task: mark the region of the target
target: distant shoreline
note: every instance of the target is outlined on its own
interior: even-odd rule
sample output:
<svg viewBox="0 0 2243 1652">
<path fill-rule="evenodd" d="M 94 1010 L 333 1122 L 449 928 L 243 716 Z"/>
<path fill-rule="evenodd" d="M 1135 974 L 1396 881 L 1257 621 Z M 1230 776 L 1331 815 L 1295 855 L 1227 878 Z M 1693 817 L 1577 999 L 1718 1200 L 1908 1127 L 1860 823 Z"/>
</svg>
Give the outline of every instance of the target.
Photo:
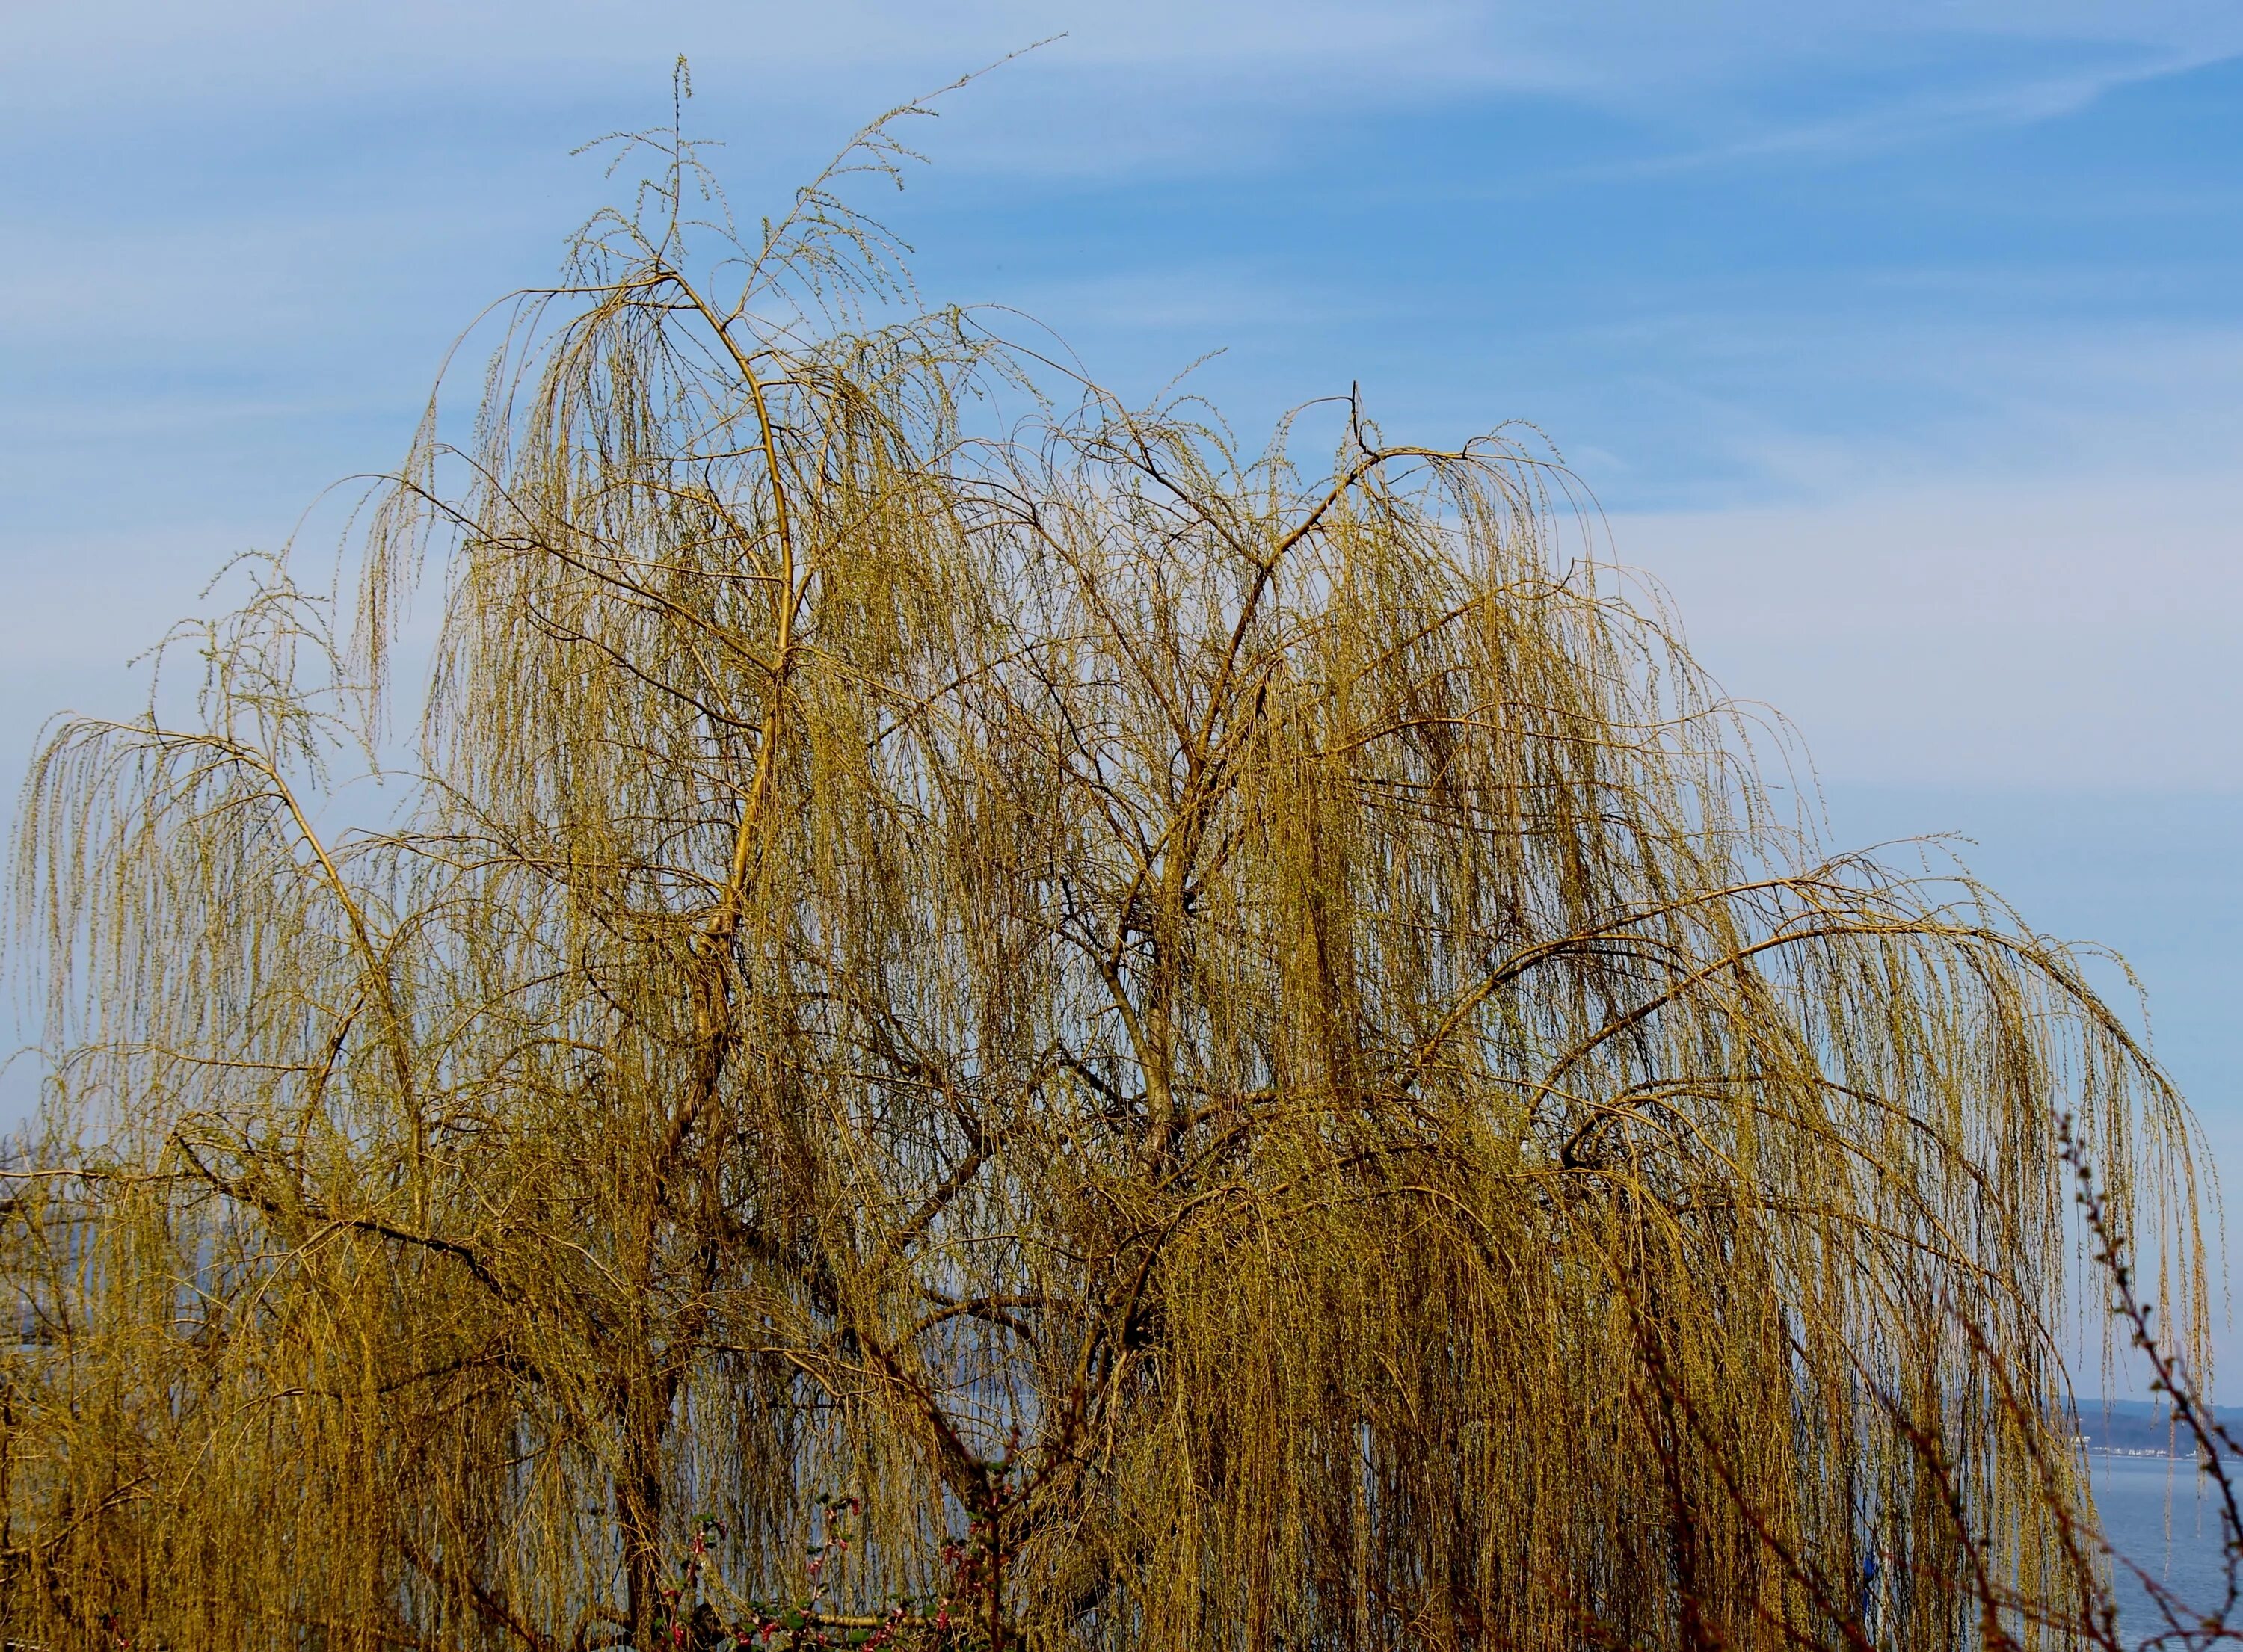
<svg viewBox="0 0 2243 1652">
<path fill-rule="evenodd" d="M 2074 1412 L 2071 1436 L 2072 1447 L 2099 1455 L 2194 1461 L 2197 1455 L 2192 1437 L 2164 1403 L 2138 1400 L 2089 1401 L 2079 1403 Z M 2219 1407 L 2207 1418 L 2243 1440 L 2243 1418 L 2234 1407 Z"/>
</svg>

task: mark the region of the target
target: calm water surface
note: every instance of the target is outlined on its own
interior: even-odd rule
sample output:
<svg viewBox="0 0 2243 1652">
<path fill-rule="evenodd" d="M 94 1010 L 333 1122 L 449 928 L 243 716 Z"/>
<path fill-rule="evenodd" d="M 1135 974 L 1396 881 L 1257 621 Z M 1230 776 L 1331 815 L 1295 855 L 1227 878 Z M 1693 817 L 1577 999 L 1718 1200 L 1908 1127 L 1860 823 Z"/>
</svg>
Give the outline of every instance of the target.
<svg viewBox="0 0 2243 1652">
<path fill-rule="evenodd" d="M 2190 1459 L 2129 1457 L 2097 1454 L 2091 1456 L 2095 1498 L 2113 1545 L 2188 1604 L 2207 1609 L 2219 1602 L 2223 1586 L 2218 1521 L 2209 1489 Z M 2133 1575 L 2120 1567 L 2114 1579 L 2124 1633 L 2136 1641 L 2165 1627 L 2162 1619 Z"/>
</svg>

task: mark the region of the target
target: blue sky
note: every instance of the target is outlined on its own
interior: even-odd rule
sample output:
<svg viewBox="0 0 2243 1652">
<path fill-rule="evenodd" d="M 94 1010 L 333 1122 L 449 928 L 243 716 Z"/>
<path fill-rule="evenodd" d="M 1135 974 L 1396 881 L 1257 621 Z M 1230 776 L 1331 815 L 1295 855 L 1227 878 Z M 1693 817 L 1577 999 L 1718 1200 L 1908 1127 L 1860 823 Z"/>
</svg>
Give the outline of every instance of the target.
<svg viewBox="0 0 2243 1652">
<path fill-rule="evenodd" d="M 1288 404 L 1359 383 L 1391 432 L 1449 441 L 1508 418 L 1534 420 L 1596 489 L 1620 554 L 1668 586 L 1699 652 L 1733 692 L 1788 713 L 1819 762 L 1842 838 L 1953 829 L 2041 928 L 2118 946 L 2149 984 L 2157 1036 L 2243 1189 L 2243 1089 L 2232 1076 L 2243 924 L 2243 677 L 2232 639 L 2243 576 L 2243 10 L 2230 4 L 1383 3 L 635 4 L 85 0 L 0 15 L 0 765 L 16 769 L 51 709 L 127 707 L 125 659 L 179 612 L 227 552 L 280 540 L 323 485 L 396 455 L 442 349 L 489 298 L 553 272 L 562 236 L 602 198 L 599 168 L 572 146 L 666 115 L 671 57 L 692 56 L 697 119 L 744 211 L 778 198 L 872 113 L 1038 37 L 1065 37 L 953 99 L 917 137 L 933 163 L 887 205 L 933 298 L 1010 303 L 1051 324 L 1110 383 L 1148 393 L 1209 350 L 1195 379 L 1249 432 Z"/>
</svg>

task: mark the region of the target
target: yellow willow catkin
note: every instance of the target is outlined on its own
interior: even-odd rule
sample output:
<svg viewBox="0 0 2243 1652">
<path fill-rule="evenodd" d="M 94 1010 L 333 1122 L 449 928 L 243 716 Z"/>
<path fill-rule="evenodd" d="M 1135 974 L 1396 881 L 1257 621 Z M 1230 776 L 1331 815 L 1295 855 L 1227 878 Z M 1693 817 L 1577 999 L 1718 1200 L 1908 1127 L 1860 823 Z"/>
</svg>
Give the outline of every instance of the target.
<svg viewBox="0 0 2243 1652">
<path fill-rule="evenodd" d="M 2202 1354 L 2205 1293 L 2187 1114 L 2075 963 L 1972 883 L 1822 852 L 1761 781 L 1745 727 L 1610 567 L 1559 556 L 1563 476 L 1496 436 L 1449 453 L 1391 447 L 1356 418 L 1327 468 L 1083 388 L 951 313 L 899 324 L 897 250 L 834 182 L 903 155 L 883 122 L 758 240 L 688 229 L 707 180 L 671 134 L 649 190 L 583 232 L 564 286 L 521 301 L 463 454 L 426 431 L 367 518 L 354 629 L 267 562 L 243 607 L 195 634 L 207 677 L 194 715 L 63 729 L 33 771 L 17 857 L 17 944 L 46 970 L 52 1082 L 9 1187 L 0 1259 L 19 1324 L 0 1389 L 0 1607 L 10 1645 L 203 1652 L 732 1644 L 1097 1649 L 2070 1644 L 2104 1595 L 2065 1421 L 2069 1117 L 2122 1215 L 2164 1256 L 2179 1346 Z M 441 575 L 441 627 L 406 803 L 380 831 L 328 831 L 328 767 L 376 746 L 374 708 L 423 562 Z"/>
</svg>

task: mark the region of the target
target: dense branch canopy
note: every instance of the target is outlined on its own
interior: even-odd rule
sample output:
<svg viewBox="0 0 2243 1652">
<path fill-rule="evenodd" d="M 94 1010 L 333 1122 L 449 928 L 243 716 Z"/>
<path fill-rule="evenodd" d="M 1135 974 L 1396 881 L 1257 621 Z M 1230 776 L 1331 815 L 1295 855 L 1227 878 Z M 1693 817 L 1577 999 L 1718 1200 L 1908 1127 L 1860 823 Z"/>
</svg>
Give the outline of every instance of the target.
<svg viewBox="0 0 2243 1652">
<path fill-rule="evenodd" d="M 1330 465 L 1244 454 L 1186 406 L 1132 411 L 948 312 L 900 323 L 895 250 L 824 180 L 752 238 L 685 221 L 706 180 L 669 134 L 638 205 L 587 228 L 564 286 L 518 301 L 468 442 L 445 447 L 436 413 L 367 518 L 353 627 L 266 563 L 243 608 L 193 635 L 207 677 L 195 715 L 64 729 L 31 776 L 17 862 L 19 939 L 48 961 L 52 1086 L 4 1240 L 24 1330 L 5 1388 L 6 1624 L 44 1645 L 589 1648 L 734 1634 L 1076 1648 L 1861 1644 L 1945 1648 L 2084 1608 L 2095 1585 L 2065 1429 L 2065 1116 L 2166 1261 L 2184 1341 L 2204 1341 L 2187 1117 L 2076 962 L 1971 882 L 1821 851 L 1755 769 L 1748 730 L 1610 566 L 1559 554 L 1564 475 L 1500 434 L 1445 453 L 1390 446 L 1351 407 Z M 381 830 L 338 831 L 329 767 L 366 752 L 416 583 L 441 601 L 413 783 Z M 899 158 L 884 124 L 841 170 Z"/>
</svg>

